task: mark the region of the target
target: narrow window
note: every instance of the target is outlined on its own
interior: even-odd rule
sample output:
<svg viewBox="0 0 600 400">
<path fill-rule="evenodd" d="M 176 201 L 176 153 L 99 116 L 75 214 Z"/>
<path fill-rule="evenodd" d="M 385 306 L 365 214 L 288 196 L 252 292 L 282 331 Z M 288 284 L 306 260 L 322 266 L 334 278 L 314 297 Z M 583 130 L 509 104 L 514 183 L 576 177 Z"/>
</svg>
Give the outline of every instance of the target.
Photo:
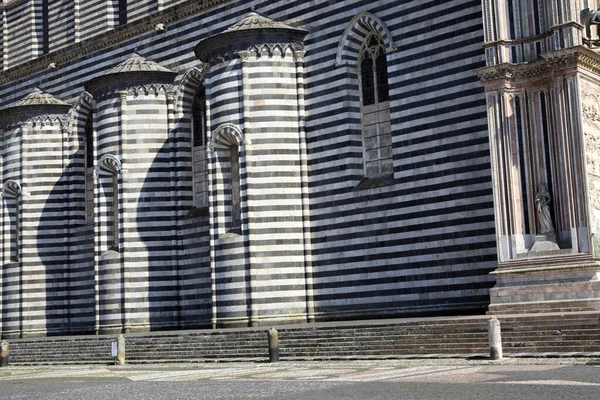
<svg viewBox="0 0 600 400">
<path fill-rule="evenodd" d="M 108 248 L 118 251 L 119 243 L 119 188 L 119 175 L 121 171 L 121 165 L 119 160 L 115 157 L 111 155 L 104 155 L 98 162 L 99 172 L 104 172 L 99 176 L 100 184 L 103 189 L 105 203 L 105 219 L 106 223 L 102 222 L 101 224 L 105 230 L 107 243 Z"/>
<path fill-rule="evenodd" d="M 374 177 L 392 174 L 393 170 L 391 135 L 387 65 L 385 48 L 378 35 L 371 35 L 366 41 L 361 51 L 360 62 L 361 107 L 365 176 Z"/>
<path fill-rule="evenodd" d="M 42 3 L 42 54 L 46 54 L 50 52 L 49 23 L 49 0 L 43 0 Z"/>
<path fill-rule="evenodd" d="M 89 224 L 93 224 L 94 210 L 94 191 L 93 170 L 94 164 L 93 156 L 94 152 L 93 149 L 93 138 L 92 117 L 91 112 L 86 122 L 85 131 L 85 202 L 86 222 Z"/>
<path fill-rule="evenodd" d="M 195 147 L 200 146 L 206 146 L 206 100 L 205 89 L 202 85 L 198 90 L 194 99 L 193 106 L 193 142 Z"/>
<path fill-rule="evenodd" d="M 201 86 L 194 99 L 192 110 L 192 151 L 193 173 L 193 193 L 194 207 L 199 208 L 208 207 L 208 188 L 207 159 L 206 153 L 207 135 L 206 99 L 204 86 Z"/>
<path fill-rule="evenodd" d="M 230 153 L 231 182 L 231 231 L 239 231 L 241 226 L 241 213 L 240 190 L 239 151 L 237 145 L 233 145 L 229 147 Z"/>
<path fill-rule="evenodd" d="M 128 20 L 127 11 L 127 0 L 119 0 L 118 7 L 118 20 L 119 26 L 121 26 L 127 24 L 127 18 Z"/>
<path fill-rule="evenodd" d="M 7 223 L 9 236 L 7 242 L 7 247 L 8 257 L 10 261 L 15 262 L 19 261 L 20 257 L 20 227 L 21 187 L 16 181 L 10 180 L 4 184 L 4 189 L 3 193 L 5 201 L 8 220 Z"/>
<path fill-rule="evenodd" d="M 20 204 L 21 196 L 17 195 L 15 198 L 15 212 L 14 235 L 14 242 L 15 246 L 14 251 L 14 261 L 19 261 L 20 257 L 20 209 L 21 205 Z"/>
<path fill-rule="evenodd" d="M 113 172 L 112 177 L 112 190 L 111 213 L 111 217 L 112 219 L 110 229 L 110 233 L 109 237 L 111 238 L 112 245 L 115 250 L 119 249 L 118 248 L 119 238 L 119 215 L 118 211 L 119 207 L 118 196 L 118 174 Z"/>
</svg>

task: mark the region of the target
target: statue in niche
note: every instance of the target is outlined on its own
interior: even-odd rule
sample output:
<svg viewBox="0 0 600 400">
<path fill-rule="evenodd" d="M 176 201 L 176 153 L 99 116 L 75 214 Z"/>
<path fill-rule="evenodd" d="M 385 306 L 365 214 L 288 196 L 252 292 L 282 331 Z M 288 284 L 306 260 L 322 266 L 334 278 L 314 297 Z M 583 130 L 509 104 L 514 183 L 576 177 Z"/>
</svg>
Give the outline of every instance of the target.
<svg viewBox="0 0 600 400">
<path fill-rule="evenodd" d="M 589 8 L 581 10 L 581 23 L 585 26 L 586 30 L 586 35 L 589 40 L 589 46 L 600 46 L 600 9 L 596 10 L 595 11 Z M 591 32 L 591 26 L 594 25 L 598 26 L 597 30 L 598 38 L 595 40 L 592 39 Z"/>
<path fill-rule="evenodd" d="M 535 198 L 537 219 L 538 234 L 547 234 L 554 233 L 555 229 L 552 222 L 550 209 L 549 204 L 551 200 L 550 194 L 548 192 L 545 185 L 542 184 L 538 186 L 538 190 L 537 194 Z"/>
</svg>

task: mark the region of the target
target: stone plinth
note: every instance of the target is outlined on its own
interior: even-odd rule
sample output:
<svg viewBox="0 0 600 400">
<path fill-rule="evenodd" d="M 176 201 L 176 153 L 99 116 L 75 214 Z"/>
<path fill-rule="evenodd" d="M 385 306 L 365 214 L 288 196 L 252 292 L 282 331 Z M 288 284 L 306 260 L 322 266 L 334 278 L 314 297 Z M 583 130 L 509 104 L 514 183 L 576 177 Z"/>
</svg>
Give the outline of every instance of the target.
<svg viewBox="0 0 600 400">
<path fill-rule="evenodd" d="M 597 310 L 600 305 L 600 263 L 596 262 L 560 265 L 544 265 L 542 259 L 530 266 L 504 266 L 492 273 L 496 279 L 496 286 L 490 290 L 490 303 L 489 314 L 498 314 L 542 312 L 559 311 L 564 312 Z"/>
</svg>

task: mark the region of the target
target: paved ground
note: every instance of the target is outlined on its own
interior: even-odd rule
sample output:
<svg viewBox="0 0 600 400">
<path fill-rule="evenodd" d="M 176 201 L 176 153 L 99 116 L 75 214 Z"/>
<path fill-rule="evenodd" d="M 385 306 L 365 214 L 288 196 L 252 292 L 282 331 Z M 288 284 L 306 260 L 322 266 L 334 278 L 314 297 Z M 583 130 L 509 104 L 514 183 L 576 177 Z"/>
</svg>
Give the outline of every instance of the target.
<svg viewBox="0 0 600 400">
<path fill-rule="evenodd" d="M 592 399 L 600 397 L 600 359 L 506 359 L 499 362 L 484 360 L 416 360 L 278 363 L 274 364 L 183 364 L 162 366 L 14 367 L 0 369 L 0 399 L 72 400 L 137 399 L 320 399 L 458 399 L 463 400 L 478 399 Z"/>
</svg>

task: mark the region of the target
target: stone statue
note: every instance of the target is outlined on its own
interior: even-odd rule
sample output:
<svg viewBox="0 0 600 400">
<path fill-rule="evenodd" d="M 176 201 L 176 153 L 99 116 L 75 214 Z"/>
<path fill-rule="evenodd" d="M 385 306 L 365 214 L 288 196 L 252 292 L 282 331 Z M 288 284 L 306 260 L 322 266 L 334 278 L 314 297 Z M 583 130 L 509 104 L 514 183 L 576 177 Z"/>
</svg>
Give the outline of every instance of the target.
<svg viewBox="0 0 600 400">
<path fill-rule="evenodd" d="M 545 185 L 542 184 L 538 186 L 538 190 L 537 194 L 535 198 L 537 219 L 538 234 L 545 234 L 554 233 L 555 229 L 552 222 L 549 204 L 551 200 L 550 195 L 547 190 Z"/>
<path fill-rule="evenodd" d="M 587 8 L 582 10 L 580 14 L 581 16 L 581 23 L 585 26 L 586 30 L 586 35 L 592 44 L 596 45 L 600 45 L 600 28 L 597 30 L 598 38 L 595 40 L 592 39 L 591 34 L 591 25 L 595 25 L 600 26 L 600 9 L 594 11 L 591 9 Z"/>
</svg>

